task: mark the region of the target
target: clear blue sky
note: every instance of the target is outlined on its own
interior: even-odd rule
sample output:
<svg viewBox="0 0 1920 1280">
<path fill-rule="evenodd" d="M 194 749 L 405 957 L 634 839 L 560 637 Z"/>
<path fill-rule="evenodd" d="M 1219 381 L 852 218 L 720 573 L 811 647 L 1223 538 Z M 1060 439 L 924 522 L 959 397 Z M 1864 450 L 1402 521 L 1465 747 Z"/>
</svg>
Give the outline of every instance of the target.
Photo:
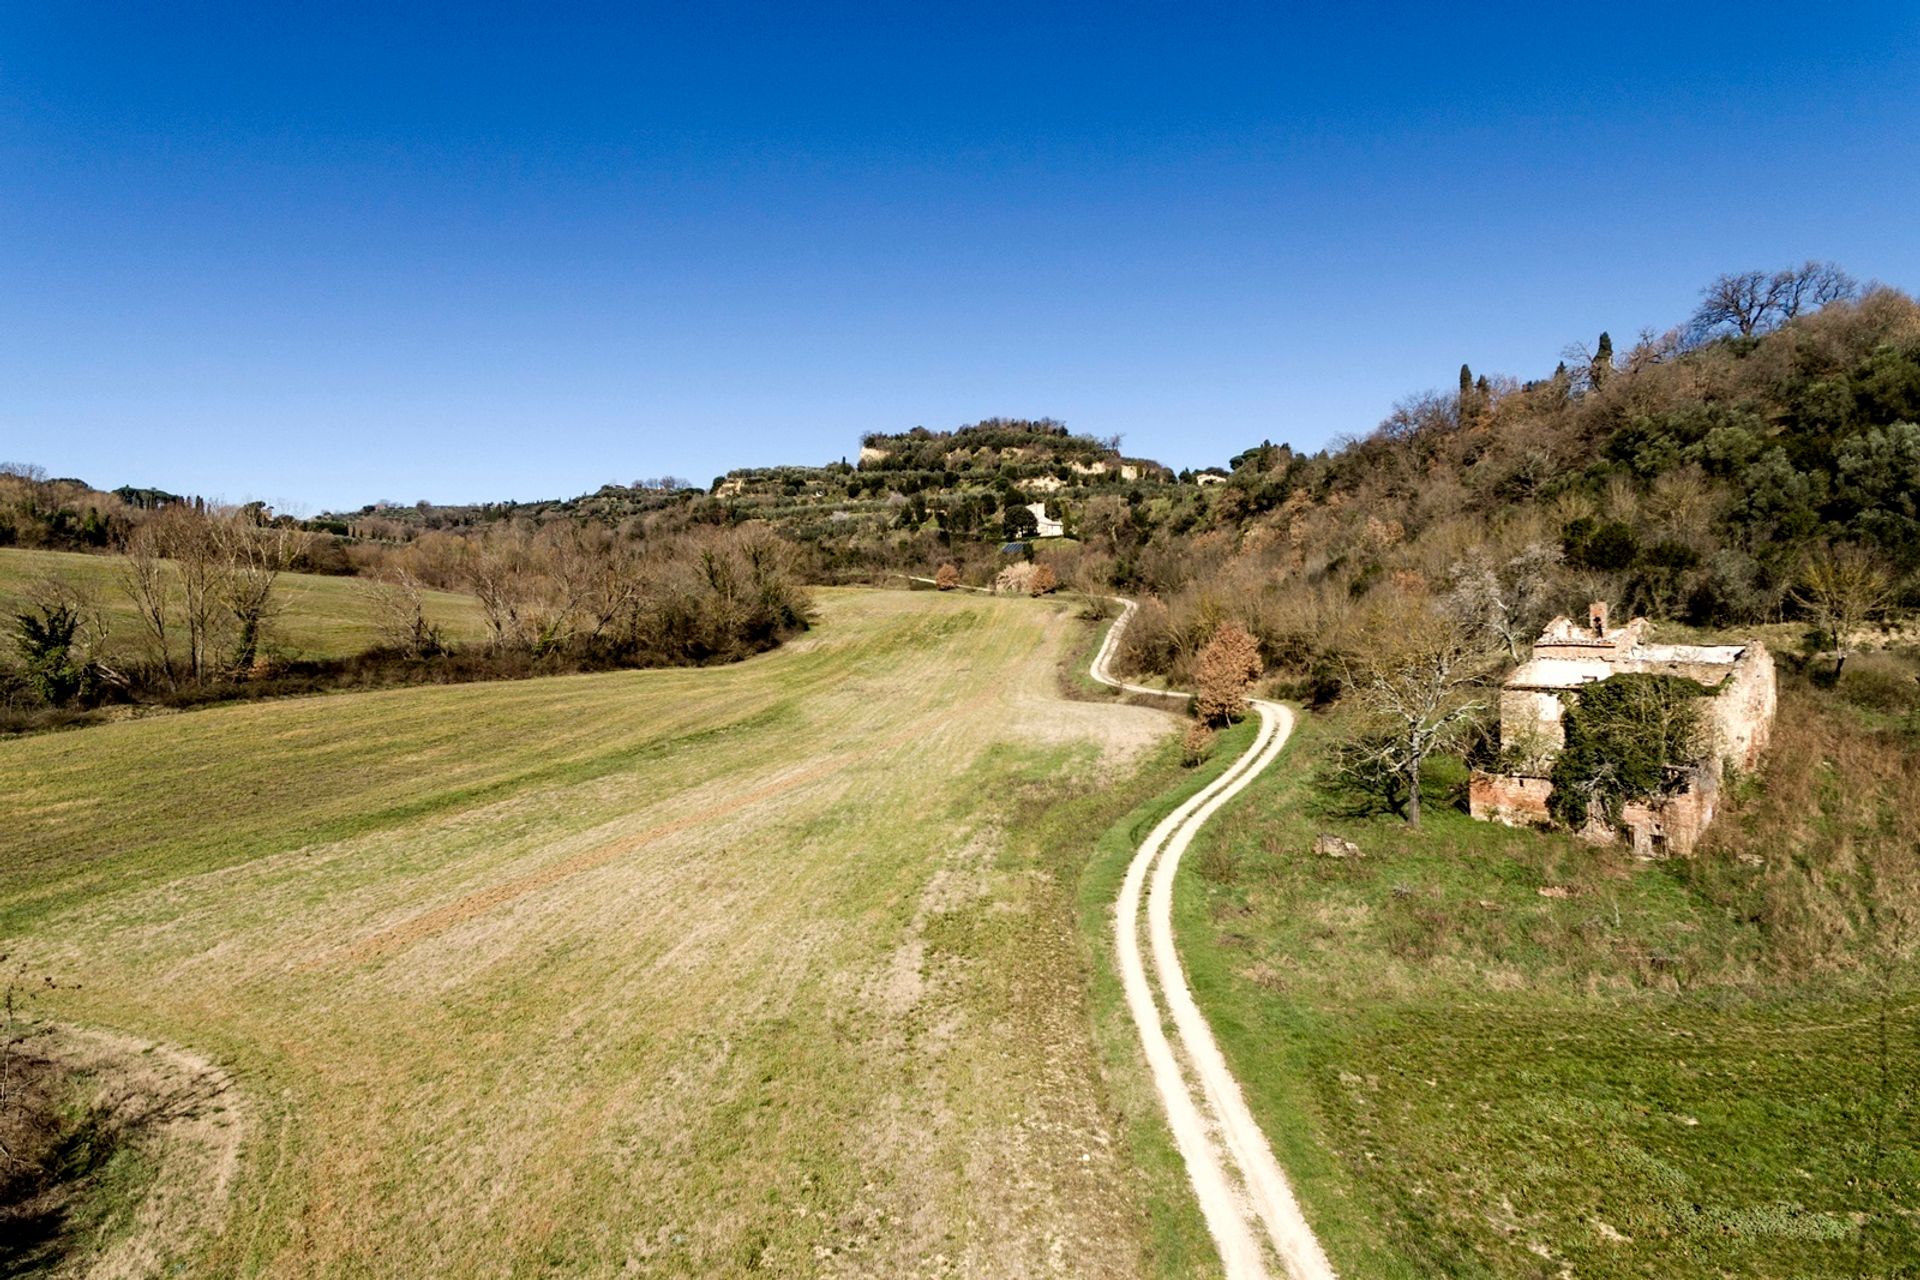
<svg viewBox="0 0 1920 1280">
<path fill-rule="evenodd" d="M 31 4 L 0 5 L 0 458 L 38 462 L 56 473 L 321 508 L 390 500 L 560 496 L 660 472 L 706 481 L 733 465 L 826 461 L 853 452 L 862 431 L 952 425 L 990 415 L 1051 415 L 1179 467 L 1217 462 L 1265 436 L 1309 447 L 1371 427 L 1401 395 L 1451 384 L 1459 366 L 1525 375 L 1549 371 L 1567 342 L 1679 321 L 1714 273 L 1824 258 L 1905 288 L 1920 285 L 1920 4 L 1489 5 L 1471 17 L 1440 5 L 731 6 Z"/>
</svg>

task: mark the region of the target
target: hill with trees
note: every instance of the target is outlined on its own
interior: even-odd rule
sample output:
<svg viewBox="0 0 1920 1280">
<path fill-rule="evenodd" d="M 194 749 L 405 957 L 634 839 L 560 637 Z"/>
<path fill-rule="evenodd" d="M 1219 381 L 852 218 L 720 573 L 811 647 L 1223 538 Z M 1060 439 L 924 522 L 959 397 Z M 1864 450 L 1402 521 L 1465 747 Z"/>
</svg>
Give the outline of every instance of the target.
<svg viewBox="0 0 1920 1280">
<path fill-rule="evenodd" d="M 1829 263 L 1791 269 L 1730 274 L 1711 283 L 1695 315 L 1617 346 L 1604 332 L 1543 375 L 1526 380 L 1460 368 L 1457 386 L 1401 400 L 1372 433 L 1310 454 L 1264 440 L 1212 469 L 1179 473 L 1052 419 L 992 418 L 952 429 L 867 434 L 851 460 L 735 469 L 703 489 L 670 476 L 605 486 L 572 499 L 447 505 L 378 503 L 301 522 L 252 508 L 249 523 L 300 530 L 288 570 L 352 574 L 470 592 L 484 546 L 548 546 L 581 529 L 619 555 L 697 543 L 723 528 L 753 528 L 783 544 L 795 577 L 823 583 L 884 580 L 952 565 L 961 583 L 990 586 L 1015 542 L 1069 587 L 1145 597 L 1122 662 L 1188 683 L 1200 651 L 1229 620 L 1251 635 L 1271 681 L 1306 698 L 1330 697 L 1371 623 L 1405 596 L 1436 602 L 1497 638 L 1511 658 L 1549 616 L 1607 598 L 1619 609 L 1706 629 L 1803 620 L 1844 653 L 1847 636 L 1877 610 L 1920 605 L 1920 305 L 1891 287 L 1862 288 Z M 207 503 L 150 488 L 107 491 L 17 466 L 0 475 L 0 545 L 102 551 L 135 545 L 145 525 L 183 504 L 204 513 Z M 1062 522 L 1067 537 L 1029 545 L 1034 503 Z"/>
</svg>

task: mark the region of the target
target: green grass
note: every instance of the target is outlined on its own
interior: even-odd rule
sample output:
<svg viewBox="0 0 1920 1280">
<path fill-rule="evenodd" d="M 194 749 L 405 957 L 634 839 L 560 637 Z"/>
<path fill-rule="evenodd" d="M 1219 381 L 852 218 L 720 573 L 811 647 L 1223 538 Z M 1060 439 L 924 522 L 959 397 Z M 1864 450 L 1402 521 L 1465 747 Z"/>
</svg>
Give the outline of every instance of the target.
<svg viewBox="0 0 1920 1280">
<path fill-rule="evenodd" d="M 373 613 L 363 594 L 364 582 L 350 578 L 287 573 L 276 587 L 285 609 L 276 617 L 269 632 L 269 645 L 290 657 L 317 659 L 349 657 L 374 646 L 379 640 Z M 9 623 L 22 598 L 41 580 L 52 577 L 91 592 L 107 614 L 110 630 L 110 652 L 138 652 L 144 641 L 137 616 L 121 586 L 121 558 L 116 556 L 0 548 L 0 620 Z M 476 641 L 484 637 L 484 624 L 477 601 L 466 595 L 434 591 L 426 593 L 427 614 L 453 642 Z"/>
<path fill-rule="evenodd" d="M 1846 839 L 1860 862 L 1891 811 L 1827 812 L 1833 832 L 1801 836 L 1764 813 L 1765 781 L 1742 800 L 1699 863 L 1643 864 L 1560 837 L 1476 823 L 1446 803 L 1459 778 L 1435 771 L 1423 828 L 1347 812 L 1312 781 L 1336 726 L 1308 718 L 1276 769 L 1198 840 L 1179 880 L 1175 922 L 1192 985 L 1342 1274 L 1377 1276 L 1807 1277 L 1920 1274 L 1920 992 L 1909 946 L 1859 935 L 1826 950 L 1787 919 L 1789 905 L 1814 901 L 1803 881 L 1829 876 L 1822 898 L 1858 926 L 1862 875 L 1843 889 L 1841 863 L 1824 852 Z M 1368 856 L 1343 862 L 1311 855 L 1313 836 L 1326 830 L 1352 838 Z M 1764 871 L 1736 862 L 1731 842 L 1768 839 L 1773 839 Z M 1878 785 L 1862 765 L 1854 792 Z"/>
<path fill-rule="evenodd" d="M 724 669 L 627 672 L 234 706 L 0 743 L 9 819 L 0 826 L 0 928 L 16 961 L 61 981 L 42 1012 L 180 1045 L 232 1071 L 249 1125 L 226 1231 L 195 1246 L 193 1274 L 646 1275 L 1039 1273 L 1059 1257 L 1092 1274 L 1204 1273 L 1191 1224 L 1166 1226 L 1173 1171 L 1135 1158 L 1147 1093 L 1107 1066 L 1112 1008 L 1097 1022 L 1079 885 L 1094 837 L 1174 780 L 1154 712 L 1057 701 L 1054 662 L 1086 630 L 1055 604 L 954 595 L 823 591 L 818 628 L 775 653 Z M 1112 754 L 1115 734 L 1148 754 Z"/>
</svg>

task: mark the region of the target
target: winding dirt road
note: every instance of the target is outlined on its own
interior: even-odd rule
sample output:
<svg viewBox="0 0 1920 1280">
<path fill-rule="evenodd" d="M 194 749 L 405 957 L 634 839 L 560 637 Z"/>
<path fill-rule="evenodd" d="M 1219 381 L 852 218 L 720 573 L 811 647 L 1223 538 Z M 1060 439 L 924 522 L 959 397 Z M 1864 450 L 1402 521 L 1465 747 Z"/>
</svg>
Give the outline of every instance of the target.
<svg viewBox="0 0 1920 1280">
<path fill-rule="evenodd" d="M 1169 814 L 1142 842 L 1130 865 L 1116 904 L 1116 949 L 1124 991 L 1172 1131 L 1228 1276 L 1238 1280 L 1284 1275 L 1295 1280 L 1331 1280 L 1336 1274 L 1306 1221 L 1265 1136 L 1253 1118 L 1205 1020 L 1194 1001 L 1175 948 L 1171 916 L 1174 877 L 1182 854 L 1205 823 L 1274 761 L 1293 730 L 1293 712 L 1278 703 L 1252 701 L 1261 725 L 1250 748 L 1225 772 Z M 1126 683 L 1111 674 L 1111 663 L 1136 605 L 1116 598 L 1124 610 L 1106 636 L 1089 672 L 1096 681 L 1129 692 L 1167 697 L 1167 691 Z M 1143 893 L 1153 964 L 1151 980 L 1141 953 L 1141 902 Z"/>
</svg>

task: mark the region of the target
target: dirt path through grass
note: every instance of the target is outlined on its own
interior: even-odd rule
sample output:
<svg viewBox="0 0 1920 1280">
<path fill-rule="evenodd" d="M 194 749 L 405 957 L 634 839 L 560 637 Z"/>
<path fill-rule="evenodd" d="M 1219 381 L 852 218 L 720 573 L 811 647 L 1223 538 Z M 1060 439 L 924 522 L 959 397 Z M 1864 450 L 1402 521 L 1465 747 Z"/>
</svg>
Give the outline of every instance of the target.
<svg viewBox="0 0 1920 1280">
<path fill-rule="evenodd" d="M 1273 1261 L 1293 1280 L 1330 1280 L 1335 1275 L 1204 1019 L 1194 1001 L 1175 947 L 1172 925 L 1173 882 L 1182 854 L 1208 820 L 1268 767 L 1284 747 L 1293 726 L 1292 711 L 1278 704 L 1254 701 L 1261 724 L 1253 743 L 1236 763 L 1167 816 L 1144 840 L 1130 865 L 1115 908 L 1115 944 L 1123 987 L 1176 1142 L 1229 1277 L 1254 1279 L 1269 1275 Z M 1122 600 L 1123 611 L 1106 636 L 1090 670 L 1096 681 L 1133 693 L 1160 694 L 1164 692 L 1120 681 L 1110 667 L 1135 604 Z M 1151 982 L 1140 949 L 1143 889 L 1146 893 L 1145 924 L 1155 960 Z"/>
</svg>

